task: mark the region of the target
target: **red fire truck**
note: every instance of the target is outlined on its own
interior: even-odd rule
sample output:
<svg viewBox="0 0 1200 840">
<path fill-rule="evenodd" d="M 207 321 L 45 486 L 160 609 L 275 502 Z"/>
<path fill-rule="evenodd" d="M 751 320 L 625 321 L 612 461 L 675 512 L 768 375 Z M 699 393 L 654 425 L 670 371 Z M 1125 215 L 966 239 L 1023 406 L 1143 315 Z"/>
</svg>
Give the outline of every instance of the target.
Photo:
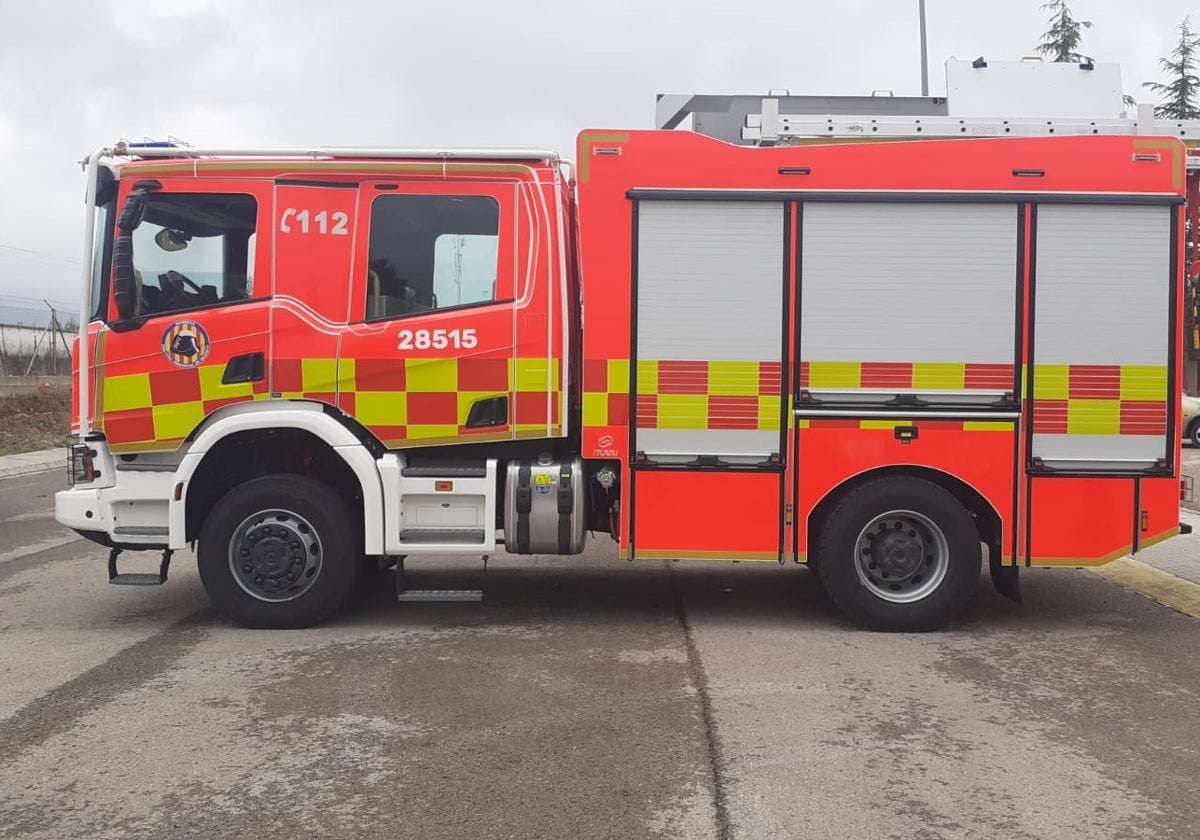
<svg viewBox="0 0 1200 840">
<path fill-rule="evenodd" d="M 577 167 L 540 149 L 200 149 L 120 143 L 88 158 L 87 306 L 75 353 L 79 444 L 71 449 L 71 487 L 57 495 L 58 520 L 108 548 L 112 583 L 163 583 L 171 552 L 194 544 L 204 585 L 218 610 L 251 627 L 312 625 L 344 604 L 367 567 L 415 555 L 580 554 L 590 535 L 610 535 L 622 559 L 723 559 L 809 566 L 844 613 L 872 629 L 919 630 L 940 627 L 963 611 L 977 587 L 984 550 L 996 588 L 1015 598 L 1021 566 L 1099 565 L 1178 534 L 1185 144 L 1164 136 L 1029 137 L 740 147 L 685 130 L 586 131 L 578 136 Z M 162 552 L 158 574 L 118 573 L 121 551 Z M 478 597 L 478 593 L 401 591 L 402 599 Z"/>
</svg>

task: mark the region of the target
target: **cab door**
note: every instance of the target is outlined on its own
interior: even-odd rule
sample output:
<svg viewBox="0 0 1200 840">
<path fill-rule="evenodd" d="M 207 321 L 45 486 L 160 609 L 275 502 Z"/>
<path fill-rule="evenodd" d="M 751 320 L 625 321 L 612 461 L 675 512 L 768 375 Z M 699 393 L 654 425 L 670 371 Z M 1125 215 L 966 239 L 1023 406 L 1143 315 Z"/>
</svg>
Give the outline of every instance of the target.
<svg viewBox="0 0 1200 840">
<path fill-rule="evenodd" d="M 96 336 L 96 428 L 104 432 L 114 452 L 132 452 L 175 449 L 211 412 L 231 403 L 262 398 L 267 394 L 270 273 L 268 248 L 257 248 L 259 230 L 269 230 L 272 209 L 270 188 L 251 181 L 179 178 L 130 179 L 122 184 L 116 207 L 120 208 L 135 189 L 145 193 L 145 213 L 130 235 L 135 282 L 129 312 L 122 318 L 111 295 L 105 324 Z"/>
<path fill-rule="evenodd" d="M 361 184 L 358 195 L 358 225 L 348 324 L 342 336 L 338 364 L 338 407 L 356 418 L 390 448 L 510 439 L 514 434 L 515 366 L 518 242 L 516 186 L 511 183 L 374 181 Z"/>
</svg>

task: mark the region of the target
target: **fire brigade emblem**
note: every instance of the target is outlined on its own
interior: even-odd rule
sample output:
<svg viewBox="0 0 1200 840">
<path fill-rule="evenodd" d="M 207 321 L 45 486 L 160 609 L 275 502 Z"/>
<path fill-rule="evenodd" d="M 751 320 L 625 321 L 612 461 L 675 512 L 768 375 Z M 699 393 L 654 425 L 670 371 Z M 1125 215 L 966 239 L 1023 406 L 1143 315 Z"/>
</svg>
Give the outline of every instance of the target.
<svg viewBox="0 0 1200 840">
<path fill-rule="evenodd" d="M 167 359 L 178 367 L 189 368 L 197 366 L 205 360 L 211 348 L 211 342 L 204 328 L 194 321 L 185 320 L 173 323 L 164 332 L 162 340 L 162 350 Z"/>
</svg>

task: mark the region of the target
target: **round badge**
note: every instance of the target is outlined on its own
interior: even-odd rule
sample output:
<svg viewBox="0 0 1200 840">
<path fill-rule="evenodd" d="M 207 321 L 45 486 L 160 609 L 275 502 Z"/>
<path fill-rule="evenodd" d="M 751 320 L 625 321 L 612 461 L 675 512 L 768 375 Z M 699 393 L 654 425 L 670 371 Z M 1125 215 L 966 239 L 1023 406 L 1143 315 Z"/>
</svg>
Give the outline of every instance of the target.
<svg viewBox="0 0 1200 840">
<path fill-rule="evenodd" d="M 195 321 L 186 320 L 175 322 L 165 330 L 162 339 L 162 351 L 169 361 L 178 367 L 189 368 L 200 365 L 206 358 L 211 348 L 211 344 L 207 333 L 201 325 Z"/>
</svg>

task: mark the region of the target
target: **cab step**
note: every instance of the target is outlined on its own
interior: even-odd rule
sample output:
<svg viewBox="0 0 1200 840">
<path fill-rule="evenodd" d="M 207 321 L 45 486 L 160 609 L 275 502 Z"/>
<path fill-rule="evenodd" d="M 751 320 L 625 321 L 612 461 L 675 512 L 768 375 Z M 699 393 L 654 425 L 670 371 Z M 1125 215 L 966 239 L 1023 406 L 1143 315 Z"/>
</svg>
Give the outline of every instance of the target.
<svg viewBox="0 0 1200 840">
<path fill-rule="evenodd" d="M 173 551 L 169 549 L 163 550 L 158 573 L 118 573 L 117 566 L 117 559 L 123 550 L 119 548 L 111 548 L 108 563 L 109 583 L 113 585 L 132 586 L 157 586 L 165 584 L 167 580 L 170 561 Z"/>
<path fill-rule="evenodd" d="M 486 535 L 485 529 L 461 528 L 409 528 L 400 532 L 400 540 L 403 545 L 456 544 L 477 545 L 481 546 L 485 543 Z"/>
<path fill-rule="evenodd" d="M 482 602 L 484 593 L 482 588 L 476 589 L 408 589 L 405 572 L 405 558 L 401 557 L 397 562 L 396 570 L 397 584 L 397 600 L 401 602 Z M 483 570 L 482 575 L 486 574 L 488 555 L 482 557 Z"/>
<path fill-rule="evenodd" d="M 395 475 L 396 537 L 391 549 L 434 555 L 480 555 L 495 551 L 497 479 L 497 459 L 406 458 L 399 456 Z"/>
<path fill-rule="evenodd" d="M 398 593 L 397 600 L 401 602 L 481 602 L 483 598 L 483 591 L 476 589 L 464 589 L 460 590 L 444 589 L 418 589 L 414 590 L 406 590 Z"/>
</svg>

